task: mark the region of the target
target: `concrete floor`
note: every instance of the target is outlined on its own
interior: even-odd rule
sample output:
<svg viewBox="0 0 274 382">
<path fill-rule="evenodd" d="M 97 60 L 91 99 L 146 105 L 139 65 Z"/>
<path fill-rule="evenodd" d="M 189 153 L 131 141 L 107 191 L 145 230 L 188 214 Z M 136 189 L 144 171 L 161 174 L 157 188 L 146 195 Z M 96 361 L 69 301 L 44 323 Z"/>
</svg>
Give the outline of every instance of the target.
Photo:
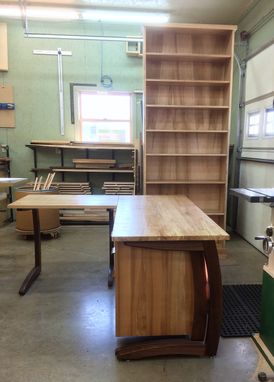
<svg viewBox="0 0 274 382">
<path fill-rule="evenodd" d="M 13 223 L 0 228 L 0 333 L 0 382 L 99 382 L 103 381 L 120 382 L 160 382 L 165 381 L 174 382 L 189 381 L 240 382 L 257 381 L 257 372 L 262 371 L 273 374 L 251 339 L 221 339 L 217 357 L 211 358 L 176 357 L 126 362 L 117 361 L 114 352 L 117 343 L 114 327 L 114 291 L 107 288 L 107 226 L 62 227 L 62 233 L 60 239 L 43 240 L 42 245 L 43 272 L 32 288 L 24 297 L 20 297 L 17 292 L 25 276 L 33 265 L 33 241 L 24 240 L 17 235 Z M 223 283 L 257 283 L 261 281 L 262 267 L 265 262 L 264 256 L 240 238 L 234 236 L 228 245 L 228 256 L 221 261 L 223 279 Z"/>
</svg>

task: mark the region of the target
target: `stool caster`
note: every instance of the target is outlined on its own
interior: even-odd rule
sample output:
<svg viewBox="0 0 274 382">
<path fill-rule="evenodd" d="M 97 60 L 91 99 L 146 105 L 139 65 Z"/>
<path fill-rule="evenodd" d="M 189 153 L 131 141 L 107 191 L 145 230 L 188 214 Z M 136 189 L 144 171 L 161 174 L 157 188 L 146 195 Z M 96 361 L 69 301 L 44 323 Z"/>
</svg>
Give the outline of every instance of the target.
<svg viewBox="0 0 274 382">
<path fill-rule="evenodd" d="M 264 372 L 260 372 L 258 375 L 258 380 L 261 382 L 269 381 L 268 380 L 268 378 L 266 373 Z"/>
</svg>

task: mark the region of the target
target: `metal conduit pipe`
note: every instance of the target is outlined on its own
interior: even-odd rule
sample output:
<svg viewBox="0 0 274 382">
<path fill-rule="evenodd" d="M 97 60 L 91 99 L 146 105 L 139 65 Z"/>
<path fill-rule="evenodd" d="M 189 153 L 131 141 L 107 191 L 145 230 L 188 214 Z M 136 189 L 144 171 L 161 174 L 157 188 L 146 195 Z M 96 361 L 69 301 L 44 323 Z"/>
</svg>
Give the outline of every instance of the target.
<svg viewBox="0 0 274 382">
<path fill-rule="evenodd" d="M 101 41 L 105 41 L 126 42 L 142 42 L 144 38 L 140 37 L 136 37 L 116 36 L 110 36 L 88 35 L 69 35 L 51 34 L 37 33 L 33 33 L 26 31 L 25 30 L 24 37 L 30 38 L 45 39 L 55 39 L 76 40 L 82 40 Z"/>
<path fill-rule="evenodd" d="M 239 187 L 240 171 L 240 167 L 241 149 L 243 141 L 242 115 L 242 111 L 244 107 L 244 82 L 243 80 L 245 76 L 245 61 L 241 62 L 237 54 L 234 52 L 234 58 L 237 64 L 239 73 L 238 88 L 238 99 L 237 122 L 237 132 L 236 157 L 236 161 L 234 167 L 234 181 L 233 187 L 237 188 Z M 238 206 L 238 198 L 233 197 L 231 203 L 231 228 L 234 232 L 236 229 L 237 218 Z"/>
</svg>

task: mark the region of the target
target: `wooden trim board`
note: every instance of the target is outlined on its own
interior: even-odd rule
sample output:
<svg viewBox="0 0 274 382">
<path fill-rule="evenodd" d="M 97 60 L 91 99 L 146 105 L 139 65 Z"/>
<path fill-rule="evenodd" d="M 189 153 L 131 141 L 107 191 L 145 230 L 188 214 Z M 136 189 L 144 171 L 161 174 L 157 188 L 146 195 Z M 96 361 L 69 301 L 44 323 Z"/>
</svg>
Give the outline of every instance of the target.
<svg viewBox="0 0 274 382">
<path fill-rule="evenodd" d="M 0 128 L 14 128 L 15 126 L 15 111 L 13 110 L 0 110 Z M 12 86 L 8 85 L 0 85 L 0 103 L 13 103 L 14 101 L 13 94 L 13 90 Z M 0 42 L 0 46 L 1 48 L 1 44 Z"/>
<path fill-rule="evenodd" d="M 7 30 L 7 24 L 5 23 L 0 23 L 0 71 L 8 71 L 8 49 Z"/>
</svg>

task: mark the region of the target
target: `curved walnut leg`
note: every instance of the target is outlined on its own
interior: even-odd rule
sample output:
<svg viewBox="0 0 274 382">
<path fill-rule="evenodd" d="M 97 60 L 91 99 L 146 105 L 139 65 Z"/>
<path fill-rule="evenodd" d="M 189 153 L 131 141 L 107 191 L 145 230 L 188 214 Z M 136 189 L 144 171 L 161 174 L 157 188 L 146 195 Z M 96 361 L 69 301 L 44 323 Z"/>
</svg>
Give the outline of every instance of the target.
<svg viewBox="0 0 274 382">
<path fill-rule="evenodd" d="M 209 293 L 208 324 L 205 342 L 206 346 L 206 355 L 211 356 L 216 355 L 219 342 L 221 328 L 222 316 L 222 285 L 218 254 L 215 241 L 208 241 L 204 243 L 204 253 L 207 269 L 208 275 Z"/>
<path fill-rule="evenodd" d="M 219 340 L 222 315 L 222 288 L 218 254 L 215 241 L 179 242 L 167 242 L 125 242 L 124 245 L 132 248 L 137 247 L 144 249 L 143 256 L 146 256 L 146 251 L 158 249 L 162 251 L 188 251 L 191 255 L 191 262 L 193 275 L 194 301 L 194 307 L 192 328 L 190 336 L 176 335 L 171 335 L 162 333 L 160 337 L 145 337 L 146 333 L 140 334 L 127 334 L 124 330 L 125 325 L 119 327 L 118 336 L 124 337 L 129 336 L 140 336 L 137 340 L 132 338 L 132 342 L 128 343 L 122 342 L 120 346 L 116 349 L 116 355 L 119 360 L 135 360 L 150 357 L 174 355 L 209 356 L 214 356 L 217 351 Z M 127 269 L 134 269 L 134 267 L 130 265 L 132 260 L 126 260 L 135 258 L 138 252 L 124 252 L 124 257 L 120 258 L 121 254 L 125 249 L 122 244 L 118 248 L 118 258 L 120 262 L 121 269 L 117 276 L 117 287 L 119 291 L 120 279 L 127 274 Z M 129 263 L 126 267 L 124 260 L 129 261 Z M 136 298 L 135 294 L 136 289 L 134 288 L 133 298 Z M 207 286 L 209 292 L 207 295 Z"/>
</svg>

